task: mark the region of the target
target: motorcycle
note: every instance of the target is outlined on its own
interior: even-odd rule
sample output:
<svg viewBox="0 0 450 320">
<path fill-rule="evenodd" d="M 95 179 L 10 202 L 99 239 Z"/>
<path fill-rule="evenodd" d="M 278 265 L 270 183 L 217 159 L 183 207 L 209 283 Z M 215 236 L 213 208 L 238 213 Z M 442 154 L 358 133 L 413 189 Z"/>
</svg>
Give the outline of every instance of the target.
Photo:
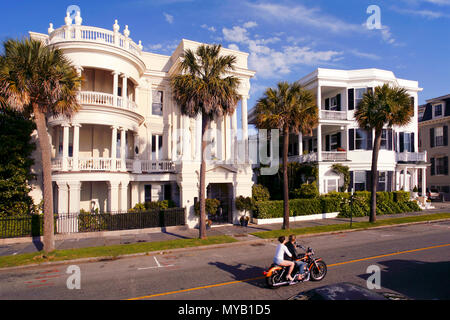
<svg viewBox="0 0 450 320">
<path fill-rule="evenodd" d="M 272 288 L 276 288 L 283 285 L 293 285 L 301 282 L 305 282 L 310 280 L 317 281 L 321 281 L 325 276 L 327 272 L 327 266 L 325 262 L 320 258 L 315 258 L 314 256 L 315 254 L 313 249 L 309 247 L 307 249 L 300 245 L 297 245 L 297 248 L 300 248 L 306 251 L 305 255 L 295 261 L 303 260 L 307 265 L 307 269 L 302 279 L 298 279 L 301 273 L 296 263 L 292 272 L 293 282 L 286 279 L 288 272 L 289 267 L 285 267 L 274 264 L 271 265 L 268 270 L 263 273 L 265 277 L 268 287 Z"/>
</svg>

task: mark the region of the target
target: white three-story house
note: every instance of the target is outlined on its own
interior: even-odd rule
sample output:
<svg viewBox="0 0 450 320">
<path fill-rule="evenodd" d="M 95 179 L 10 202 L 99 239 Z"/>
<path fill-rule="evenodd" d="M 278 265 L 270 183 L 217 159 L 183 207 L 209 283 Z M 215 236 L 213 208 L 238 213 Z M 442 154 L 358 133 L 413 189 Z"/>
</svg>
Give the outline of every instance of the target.
<svg viewBox="0 0 450 320">
<path fill-rule="evenodd" d="M 201 44 L 183 39 L 170 57 L 144 51 L 141 42 L 137 45 L 130 37 L 130 31 L 126 25 L 122 32 L 116 19 L 112 30 L 82 25 L 82 17 L 78 14 L 73 20 L 67 15 L 64 25 L 56 30 L 51 23 L 47 34 L 30 32 L 31 38 L 40 40 L 48 45 L 62 50 L 85 80 L 79 93 L 80 110 L 71 119 L 48 117 L 48 131 L 52 144 L 52 173 L 55 213 L 77 213 L 82 209 L 89 211 L 97 209 L 101 212 L 125 212 L 136 204 L 149 201 L 172 200 L 179 206 L 186 208 L 186 222 L 191 227 L 195 226 L 198 220 L 194 213 L 193 206 L 199 195 L 200 145 L 201 141 L 201 117 L 194 119 L 182 115 L 179 106 L 173 101 L 169 79 L 175 73 L 185 49 L 195 50 Z M 247 140 L 247 103 L 250 87 L 250 79 L 256 74 L 247 68 L 248 54 L 223 48 L 222 54 L 237 56 L 237 67 L 233 74 L 240 79 L 239 93 L 242 98 L 234 114 L 217 120 L 212 125 L 210 151 L 206 177 L 208 197 L 221 200 L 224 222 L 236 223 L 238 216 L 234 206 L 235 197 L 241 195 L 250 196 L 253 182 L 251 166 L 244 161 L 237 161 L 238 145 Z M 33 187 L 32 194 L 36 204 L 42 199 L 42 180 L 38 171 L 38 178 Z M 39 151 L 37 149 L 35 171 L 40 169 Z M 242 117 L 242 127 L 238 128 L 238 117 Z"/>
</svg>

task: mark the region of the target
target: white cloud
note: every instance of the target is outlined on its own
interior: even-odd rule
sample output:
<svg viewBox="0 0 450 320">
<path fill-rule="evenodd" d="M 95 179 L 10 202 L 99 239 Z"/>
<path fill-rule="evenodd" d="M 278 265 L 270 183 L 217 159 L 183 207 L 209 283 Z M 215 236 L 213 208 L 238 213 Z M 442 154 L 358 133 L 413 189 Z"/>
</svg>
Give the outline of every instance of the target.
<svg viewBox="0 0 450 320">
<path fill-rule="evenodd" d="M 391 9 L 399 13 L 404 14 L 418 16 L 425 18 L 431 19 L 446 18 L 450 18 L 450 14 L 438 11 L 429 10 L 423 9 L 425 10 L 406 9 L 395 7 L 391 7 Z"/>
<path fill-rule="evenodd" d="M 212 32 L 216 32 L 217 31 L 215 27 L 211 26 L 211 27 L 205 24 L 204 24 L 200 26 L 202 27 L 201 28 L 205 29 Z"/>
<path fill-rule="evenodd" d="M 396 40 L 393 36 L 390 30 L 390 27 L 386 26 L 382 26 L 381 31 L 382 39 L 386 42 L 390 44 L 394 44 L 396 41 Z"/>
<path fill-rule="evenodd" d="M 232 50 L 240 51 L 239 47 L 235 44 L 231 43 L 233 44 L 228 45 L 228 48 Z"/>
<path fill-rule="evenodd" d="M 351 50 L 348 52 L 355 56 L 362 58 L 364 58 L 372 60 L 380 60 L 381 58 L 381 57 L 375 54 L 371 53 L 362 52 L 358 50 L 355 49 Z"/>
<path fill-rule="evenodd" d="M 164 16 L 166 21 L 170 24 L 172 24 L 174 21 L 174 17 L 172 15 L 165 13 L 163 13 Z"/>
<path fill-rule="evenodd" d="M 222 30 L 225 40 L 231 42 L 236 42 L 240 43 L 244 42 L 248 40 L 248 36 L 247 29 L 237 26 L 235 26 L 231 29 L 223 28 Z"/>
<path fill-rule="evenodd" d="M 242 26 L 247 29 L 252 28 L 258 26 L 258 24 L 257 23 L 253 21 L 248 21 L 250 22 L 247 22 Z"/>
</svg>

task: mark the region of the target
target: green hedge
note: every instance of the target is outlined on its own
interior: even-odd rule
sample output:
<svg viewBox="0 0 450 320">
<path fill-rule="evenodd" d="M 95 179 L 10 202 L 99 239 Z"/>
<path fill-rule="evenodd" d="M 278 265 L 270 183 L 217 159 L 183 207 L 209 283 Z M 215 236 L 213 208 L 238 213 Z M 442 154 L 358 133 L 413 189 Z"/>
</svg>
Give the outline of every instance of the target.
<svg viewBox="0 0 450 320">
<path fill-rule="evenodd" d="M 293 199 L 289 201 L 290 216 L 299 216 L 316 214 L 334 212 L 339 212 L 340 200 L 335 198 L 318 197 L 314 199 Z M 254 211 L 253 216 L 258 219 L 275 218 L 281 218 L 284 214 L 284 202 L 279 200 L 275 201 L 262 201 L 255 204 L 256 208 Z"/>
<path fill-rule="evenodd" d="M 311 199 L 295 199 L 289 200 L 289 204 L 290 216 L 297 216 L 336 212 L 340 212 L 339 217 L 362 217 L 370 215 L 370 201 L 371 193 L 366 191 L 354 192 L 353 203 L 350 202 L 351 197 L 350 193 L 346 193 L 334 192 Z M 396 192 L 377 192 L 377 215 L 422 211 L 415 201 L 409 201 L 409 193 L 404 191 L 398 191 Z M 284 214 L 284 203 L 280 200 L 275 201 L 262 201 L 256 202 L 253 216 L 258 219 L 277 218 L 282 218 Z"/>
</svg>

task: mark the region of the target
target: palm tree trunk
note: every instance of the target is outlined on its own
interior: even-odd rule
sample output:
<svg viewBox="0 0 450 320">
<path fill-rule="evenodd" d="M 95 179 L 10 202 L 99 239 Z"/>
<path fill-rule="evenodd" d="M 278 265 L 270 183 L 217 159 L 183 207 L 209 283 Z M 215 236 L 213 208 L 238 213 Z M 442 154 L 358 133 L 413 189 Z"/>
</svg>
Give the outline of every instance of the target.
<svg viewBox="0 0 450 320">
<path fill-rule="evenodd" d="M 372 161 L 372 170 L 371 174 L 372 178 L 371 185 L 371 193 L 370 212 L 370 216 L 369 221 L 372 223 L 376 222 L 376 197 L 378 178 L 377 164 L 378 160 L 378 156 L 380 148 L 382 131 L 377 129 L 375 131 L 375 139 L 373 148 Z"/>
<path fill-rule="evenodd" d="M 41 112 L 37 103 L 33 103 L 33 109 L 35 121 L 37 129 L 39 144 L 40 144 L 42 161 L 43 179 L 43 194 L 44 204 L 43 208 L 44 214 L 44 246 L 43 248 L 45 252 L 50 252 L 55 249 L 54 238 L 54 228 L 53 205 L 52 180 L 51 171 L 51 149 L 47 130 L 45 114 Z"/>
<path fill-rule="evenodd" d="M 288 177 L 288 156 L 289 136 L 289 132 L 287 128 L 286 127 L 284 131 L 283 148 L 283 190 L 284 206 L 284 210 L 283 229 L 289 229 L 289 200 Z"/>
<path fill-rule="evenodd" d="M 204 113 L 202 116 L 202 131 L 201 154 L 200 180 L 199 188 L 200 188 L 199 196 L 200 206 L 199 229 L 199 239 L 206 239 L 206 205 L 205 207 L 206 199 L 206 169 L 205 152 L 207 145 L 206 133 L 209 127 L 209 119 Z"/>
</svg>

